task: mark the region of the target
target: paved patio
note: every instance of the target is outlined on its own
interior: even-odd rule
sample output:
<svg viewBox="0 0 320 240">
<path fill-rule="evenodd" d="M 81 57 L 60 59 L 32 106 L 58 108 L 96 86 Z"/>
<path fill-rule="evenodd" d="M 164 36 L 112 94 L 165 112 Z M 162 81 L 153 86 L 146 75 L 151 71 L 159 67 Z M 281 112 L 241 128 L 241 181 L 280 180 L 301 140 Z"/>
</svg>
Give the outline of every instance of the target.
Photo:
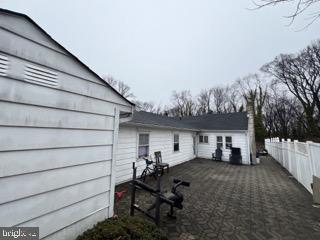
<svg viewBox="0 0 320 240">
<path fill-rule="evenodd" d="M 191 187 L 183 189 L 185 196 L 184 209 L 177 212 L 177 220 L 172 220 L 165 217 L 168 209 L 164 204 L 161 208 L 161 229 L 167 234 L 169 239 L 247 239 L 251 240 L 256 239 L 262 240 L 267 239 L 292 239 L 305 240 L 320 239 L 320 209 L 312 207 L 312 196 L 275 161 L 269 157 L 264 157 L 259 166 L 236 166 L 225 163 L 201 159 L 196 159 L 170 169 L 170 173 L 165 175 L 162 179 L 162 185 L 164 190 L 170 189 L 173 178 L 180 178 L 191 182 Z M 139 206 L 146 206 L 154 200 L 150 195 L 139 191 L 137 195 Z M 120 202 L 119 215 L 123 216 L 128 214 L 129 209 L 130 193 Z M 128 187 L 127 183 L 117 187 L 118 191 Z M 149 178 L 147 183 L 154 184 L 154 180 Z"/>
</svg>

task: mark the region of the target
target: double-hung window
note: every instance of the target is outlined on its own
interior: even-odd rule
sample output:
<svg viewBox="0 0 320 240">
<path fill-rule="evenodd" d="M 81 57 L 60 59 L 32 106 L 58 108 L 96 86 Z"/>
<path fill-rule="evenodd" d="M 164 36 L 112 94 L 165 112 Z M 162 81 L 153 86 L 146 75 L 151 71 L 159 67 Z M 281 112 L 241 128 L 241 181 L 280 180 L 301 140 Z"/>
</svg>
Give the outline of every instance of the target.
<svg viewBox="0 0 320 240">
<path fill-rule="evenodd" d="M 222 149 L 223 147 L 223 137 L 221 136 L 217 136 L 216 140 L 218 141 L 216 141 L 217 145 L 217 149 Z"/>
<path fill-rule="evenodd" d="M 149 134 L 148 134 L 143 133 L 139 134 L 138 151 L 138 157 L 140 158 L 149 156 Z"/>
<path fill-rule="evenodd" d="M 232 148 L 232 137 L 230 136 L 226 136 L 225 139 L 225 148 L 228 149 Z"/>
<path fill-rule="evenodd" d="M 199 143 L 208 143 L 208 136 L 204 135 L 199 135 Z"/>
<path fill-rule="evenodd" d="M 179 151 L 179 134 L 174 134 L 174 142 L 173 146 L 174 152 Z"/>
</svg>

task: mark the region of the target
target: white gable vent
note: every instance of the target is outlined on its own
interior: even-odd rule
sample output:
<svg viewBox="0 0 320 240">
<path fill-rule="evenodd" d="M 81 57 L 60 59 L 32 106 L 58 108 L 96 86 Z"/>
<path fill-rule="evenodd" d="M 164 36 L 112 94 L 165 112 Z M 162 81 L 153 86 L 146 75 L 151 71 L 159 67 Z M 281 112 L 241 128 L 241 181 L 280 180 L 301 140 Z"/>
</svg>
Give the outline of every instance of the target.
<svg viewBox="0 0 320 240">
<path fill-rule="evenodd" d="M 57 73 L 47 69 L 41 67 L 28 64 L 25 69 L 25 75 L 24 77 L 26 81 L 41 85 L 52 87 L 58 87 L 58 75 Z"/>
<path fill-rule="evenodd" d="M 6 76 L 9 68 L 9 61 L 8 57 L 5 56 L 0 54 L 0 76 Z"/>
</svg>

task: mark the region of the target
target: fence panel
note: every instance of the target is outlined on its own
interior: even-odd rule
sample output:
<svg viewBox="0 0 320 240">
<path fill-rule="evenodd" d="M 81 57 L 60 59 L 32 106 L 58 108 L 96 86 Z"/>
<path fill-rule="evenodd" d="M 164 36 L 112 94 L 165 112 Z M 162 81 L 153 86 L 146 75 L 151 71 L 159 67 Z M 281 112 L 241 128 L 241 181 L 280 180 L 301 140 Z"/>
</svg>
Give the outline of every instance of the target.
<svg viewBox="0 0 320 240">
<path fill-rule="evenodd" d="M 289 151 L 288 146 L 288 142 L 282 142 L 282 149 L 281 149 L 283 153 L 282 156 L 283 154 L 282 164 L 287 170 L 288 168 L 288 155 Z M 278 145 L 281 146 L 281 144 Z"/>
<path fill-rule="evenodd" d="M 292 142 L 288 138 L 288 141 L 284 141 L 280 142 L 278 138 L 272 139 L 265 139 L 265 146 L 270 155 L 275 159 L 295 177 L 308 191 L 312 193 L 311 184 L 313 180 L 313 175 L 320 177 L 320 144 L 318 143 L 309 142 L 305 143 L 296 141 Z"/>
<path fill-rule="evenodd" d="M 304 185 L 304 186 L 308 191 L 312 192 L 311 186 L 313 174 L 312 171 L 312 165 L 311 158 L 309 158 L 307 147 L 307 144 L 305 143 L 301 143 L 297 142 L 296 144 L 297 148 L 296 155 L 297 155 L 299 160 L 297 164 L 298 172 L 298 178 L 297 178 L 300 183 Z"/>
<path fill-rule="evenodd" d="M 313 173 L 315 176 L 320 177 L 320 144 L 313 143 L 309 143 L 311 156 L 313 164 Z"/>
</svg>

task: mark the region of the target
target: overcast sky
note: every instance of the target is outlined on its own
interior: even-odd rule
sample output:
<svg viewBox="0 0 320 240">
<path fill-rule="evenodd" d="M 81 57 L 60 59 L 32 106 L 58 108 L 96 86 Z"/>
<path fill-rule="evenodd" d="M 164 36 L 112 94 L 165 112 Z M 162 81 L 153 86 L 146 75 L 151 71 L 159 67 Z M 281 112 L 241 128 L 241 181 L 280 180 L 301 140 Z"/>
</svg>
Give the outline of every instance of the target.
<svg viewBox="0 0 320 240">
<path fill-rule="evenodd" d="M 172 91 L 190 89 L 194 95 L 204 88 L 231 83 L 237 78 L 247 74 L 257 72 L 262 65 L 281 53 L 294 53 L 319 37 L 320 21 L 303 31 L 296 31 L 306 23 L 302 18 L 298 19 L 293 26 L 287 27 L 288 20 L 282 17 L 290 12 L 287 6 L 279 8 L 267 8 L 256 11 L 250 11 L 246 9 L 253 6 L 251 0 L 98 0 L 76 0 L 72 1 L 60 0 L 49 1 L 41 0 L 0 0 L 0 7 L 24 13 L 31 17 L 55 39 L 82 60 L 87 65 L 101 76 L 109 74 L 123 81 L 129 85 L 139 100 L 165 104 L 169 101 Z"/>
</svg>

